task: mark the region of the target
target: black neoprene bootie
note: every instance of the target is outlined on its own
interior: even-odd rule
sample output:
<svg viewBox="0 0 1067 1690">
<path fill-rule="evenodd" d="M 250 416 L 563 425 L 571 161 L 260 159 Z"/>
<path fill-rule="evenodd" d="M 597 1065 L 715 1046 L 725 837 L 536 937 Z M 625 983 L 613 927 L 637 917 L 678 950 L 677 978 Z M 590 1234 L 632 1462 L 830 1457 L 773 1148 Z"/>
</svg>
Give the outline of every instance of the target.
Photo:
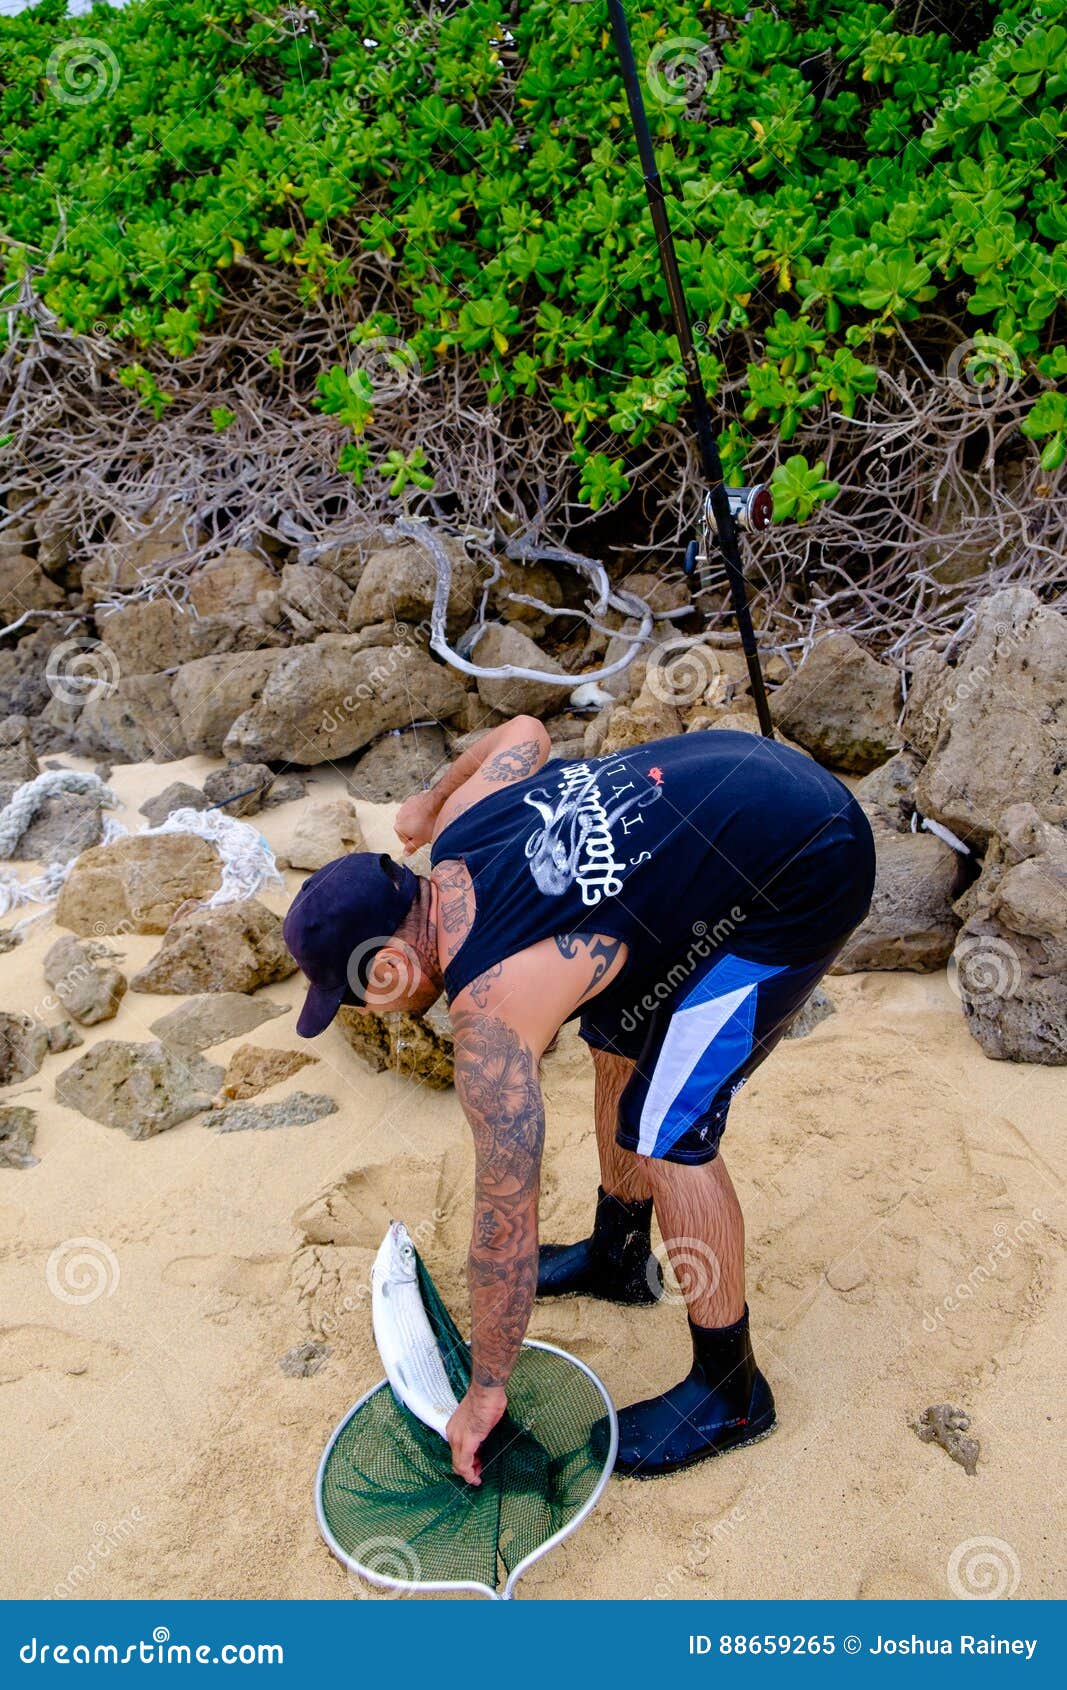
<svg viewBox="0 0 1067 1690">
<path fill-rule="evenodd" d="M 668 1474 L 765 1437 L 776 1423 L 774 1399 L 767 1382 L 755 1363 L 749 1336 L 748 1306 L 738 1321 L 724 1328 L 703 1328 L 690 1321 L 694 1363 L 686 1379 L 656 1398 L 636 1404 L 619 1412 L 619 1445 L 615 1472 L 641 1478 Z"/>
<path fill-rule="evenodd" d="M 652 1199 L 627 1204 L 599 1187 L 592 1237 L 570 1245 L 542 1245 L 539 1254 L 538 1297 L 586 1295 L 621 1304 L 637 1306 L 656 1303 L 662 1295 L 662 1272 L 650 1246 Z"/>
</svg>

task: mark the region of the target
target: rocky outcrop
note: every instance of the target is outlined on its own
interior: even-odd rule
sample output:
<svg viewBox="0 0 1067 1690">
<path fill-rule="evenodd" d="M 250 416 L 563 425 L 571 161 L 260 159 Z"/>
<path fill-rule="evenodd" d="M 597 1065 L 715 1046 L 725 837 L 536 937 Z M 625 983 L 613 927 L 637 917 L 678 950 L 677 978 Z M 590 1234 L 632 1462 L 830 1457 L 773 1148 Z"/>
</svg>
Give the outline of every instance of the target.
<svg viewBox="0 0 1067 1690">
<path fill-rule="evenodd" d="M 16 1105 L 0 1108 L 0 1168 L 25 1169 L 38 1165 L 39 1159 L 31 1153 L 36 1135 L 36 1113 L 28 1107 Z"/>
<path fill-rule="evenodd" d="M 34 778 L 40 770 L 31 737 L 28 718 L 21 715 L 12 715 L 0 720 L 0 783 L 22 784 Z"/>
<path fill-rule="evenodd" d="M 901 750 L 855 786 L 855 795 L 869 816 L 898 831 L 910 830 L 912 816 L 916 811 L 915 788 L 922 765 L 917 756 L 908 750 Z"/>
<path fill-rule="evenodd" d="M 227 1066 L 221 1089 L 221 1097 L 233 1101 L 244 1101 L 289 1078 L 307 1065 L 319 1060 L 308 1052 L 242 1045 L 232 1055 Z"/>
<path fill-rule="evenodd" d="M 185 664 L 173 681 L 172 698 L 186 746 L 190 753 L 219 755 L 231 726 L 259 700 L 274 669 L 287 654 L 277 648 L 207 657 Z"/>
<path fill-rule="evenodd" d="M 38 717 L 48 706 L 53 696 L 45 671 L 48 654 L 61 640 L 55 623 L 50 622 L 45 626 L 20 639 L 15 647 L 0 650 L 0 717 L 16 714 L 31 718 Z"/>
<path fill-rule="evenodd" d="M 211 804 L 224 808 L 227 815 L 239 818 L 254 815 L 260 810 L 274 778 L 271 770 L 262 763 L 240 763 L 229 765 L 208 775 L 204 782 L 204 794 Z"/>
<path fill-rule="evenodd" d="M 352 625 L 350 618 L 354 595 L 338 576 L 326 570 L 305 564 L 288 564 L 283 568 L 279 588 L 280 602 L 294 629 L 301 633 L 346 632 Z"/>
<path fill-rule="evenodd" d="M 871 908 L 866 920 L 855 930 L 831 972 L 840 974 L 865 970 L 929 971 L 943 966 L 951 954 L 959 923 L 952 904 L 963 886 L 962 858 L 949 846 L 931 833 L 896 832 L 875 817 L 872 821 L 876 850 L 876 879 Z"/>
<path fill-rule="evenodd" d="M 253 992 L 261 986 L 288 978 L 297 968 L 284 944 L 279 917 L 254 898 L 192 912 L 175 920 L 167 930 L 161 949 L 130 981 L 135 990 L 152 993 Z"/>
<path fill-rule="evenodd" d="M 340 856 L 365 849 L 365 843 L 354 800 L 338 799 L 302 808 L 292 835 L 279 861 L 281 865 L 296 869 L 317 870 Z"/>
<path fill-rule="evenodd" d="M 438 577 L 430 551 L 413 542 L 384 548 L 370 553 L 361 571 L 349 614 L 349 628 L 354 630 L 376 622 L 400 622 L 415 626 L 427 622 L 434 599 Z M 443 536 L 441 541 L 451 561 L 452 573 L 446 620 L 447 629 L 454 632 L 466 627 L 473 620 L 479 597 L 478 574 L 461 541 Z"/>
<path fill-rule="evenodd" d="M 203 541 L 203 534 L 194 521 L 178 507 L 148 511 L 136 525 L 121 517 L 115 519 L 107 540 L 86 564 L 82 572 L 81 588 L 87 602 L 91 604 L 134 589 L 168 563 L 182 559 Z"/>
<path fill-rule="evenodd" d="M 424 725 L 413 729 L 396 731 L 379 740 L 359 760 L 348 782 L 349 789 L 355 798 L 377 803 L 401 801 L 414 792 L 425 789 L 437 779 L 449 761 L 445 731 L 435 725 Z"/>
<path fill-rule="evenodd" d="M 60 608 L 66 604 L 65 594 L 43 571 L 33 558 L 18 554 L 0 555 L 0 627 L 5 627 L 28 610 Z"/>
<path fill-rule="evenodd" d="M 953 962 L 954 980 L 970 1030 L 989 1057 L 1047 1064 L 1067 1064 L 1067 809 L 1048 810 L 1043 814 L 1031 803 L 1020 803 L 1006 810 L 991 841 L 980 878 L 961 898 L 956 909 L 964 920 L 956 941 Z"/>
<path fill-rule="evenodd" d="M 786 1033 L 787 1038 L 799 1038 L 808 1036 L 813 1030 L 825 1020 L 836 1013 L 836 1005 L 823 988 L 817 986 L 788 1026 Z"/>
<path fill-rule="evenodd" d="M 278 577 L 264 561 L 247 550 L 235 547 L 219 559 L 196 571 L 190 580 L 188 595 L 190 605 L 200 617 L 222 616 L 241 612 L 253 613 L 259 608 L 262 594 L 270 594 L 278 589 Z"/>
<path fill-rule="evenodd" d="M 270 1130 L 287 1127 L 307 1125 L 335 1113 L 338 1108 L 336 1101 L 327 1095 L 297 1092 L 286 1098 L 268 1104 L 256 1105 L 233 1103 L 212 1111 L 205 1123 L 215 1130 L 222 1132 L 253 1130 Z"/>
<path fill-rule="evenodd" d="M 1030 801 L 1042 806 L 1067 804 L 1067 622 L 1063 612 L 1045 606 L 1027 589 L 1013 586 L 980 603 L 970 628 L 945 654 L 923 651 L 915 660 L 903 727 L 906 740 L 926 762 L 915 788 L 921 813 L 942 823 L 974 847 L 984 850 L 1005 811 L 1015 803 Z"/>
<path fill-rule="evenodd" d="M 77 717 L 73 733 L 78 749 L 91 756 L 104 756 L 119 762 L 168 761 L 185 756 L 190 749 L 183 726 L 172 699 L 172 679 L 164 674 L 124 675 L 112 686 L 103 688 L 88 698 Z"/>
<path fill-rule="evenodd" d="M 26 1079 L 38 1072 L 50 1048 L 47 1029 L 31 1016 L 17 1011 L 0 1011 L 0 1086 L 10 1085 Z"/>
<path fill-rule="evenodd" d="M 444 1007 L 439 1002 L 423 1015 L 413 1015 L 406 1012 L 390 1012 L 380 1015 L 356 1011 L 343 1006 L 338 1014 L 335 1024 L 351 1047 L 374 1071 L 390 1070 L 419 1081 L 432 1089 L 443 1089 L 453 1084 L 454 1075 L 454 1042 L 450 1020 Z"/>
<path fill-rule="evenodd" d="M 774 725 L 833 769 L 863 774 L 886 761 L 901 742 L 897 721 L 901 705 L 900 675 L 894 666 L 879 662 L 844 631 L 835 631 L 818 638 L 798 670 L 774 692 L 771 703 Z"/>
<path fill-rule="evenodd" d="M 59 895 L 55 915 L 56 923 L 84 936 L 126 932 L 164 933 L 181 906 L 189 900 L 202 901 L 218 889 L 222 878 L 222 862 L 214 845 L 191 834 L 134 835 L 81 854 Z"/>
<path fill-rule="evenodd" d="M 185 1056 L 157 1042 L 143 1044 L 104 1039 L 92 1045 L 81 1058 L 57 1077 L 55 1089 L 56 1100 L 105 1126 L 117 1127 L 134 1140 L 144 1140 L 183 1122 L 208 1107 L 222 1077 L 222 1070 L 198 1057 Z"/>
<path fill-rule="evenodd" d="M 477 685 L 478 695 L 484 705 L 510 716 L 524 714 L 541 715 L 564 707 L 568 697 L 568 688 L 521 677 L 479 677 Z M 557 661 L 542 651 L 529 636 L 514 624 L 490 624 L 479 639 L 472 654 L 472 661 L 481 667 L 491 668 L 509 665 L 562 676 L 565 672 Z"/>
<path fill-rule="evenodd" d="M 326 635 L 309 645 L 286 651 L 274 665 L 257 702 L 234 722 L 223 746 L 228 757 L 258 761 L 289 761 L 307 765 L 348 756 L 388 731 L 420 718 L 446 719 L 462 706 L 465 694 L 453 671 L 433 661 L 421 647 L 406 641 L 387 647 L 362 647 L 356 635 Z"/>
<path fill-rule="evenodd" d="M 217 992 L 207 996 L 197 997 L 177 1007 L 151 1023 L 150 1029 L 160 1040 L 177 1049 L 198 1052 L 250 1032 L 267 1021 L 287 1012 L 285 1006 L 261 996 L 251 997 L 235 992 Z"/>
<path fill-rule="evenodd" d="M 45 978 L 59 1004 L 81 1025 L 91 1025 L 113 1018 L 127 989 L 127 982 L 123 974 L 109 959 L 108 947 L 83 942 L 65 935 L 56 940 L 45 955 L 43 965 Z"/>
</svg>

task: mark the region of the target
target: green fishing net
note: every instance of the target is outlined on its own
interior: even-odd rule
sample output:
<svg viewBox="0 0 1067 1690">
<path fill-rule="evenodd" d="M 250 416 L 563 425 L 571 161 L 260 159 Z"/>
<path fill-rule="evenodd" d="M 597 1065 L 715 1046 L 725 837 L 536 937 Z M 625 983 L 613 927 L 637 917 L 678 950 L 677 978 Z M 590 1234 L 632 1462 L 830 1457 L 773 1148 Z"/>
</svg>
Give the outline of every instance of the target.
<svg viewBox="0 0 1067 1690">
<path fill-rule="evenodd" d="M 599 1498 L 614 1459 L 615 1416 L 603 1386 L 583 1364 L 553 1348 L 529 1342 L 522 1349 L 508 1387 L 508 1412 L 481 1448 L 482 1485 L 474 1488 L 452 1473 L 448 1442 L 399 1404 L 385 1382 L 355 1405 L 335 1432 L 319 1466 L 317 1503 L 320 1525 L 329 1547 L 354 1571 L 386 1585 L 483 1587 L 488 1594 L 509 1596 L 525 1566 L 580 1523 Z M 425 1307 L 457 1399 L 464 1395 L 470 1375 L 470 1352 L 419 1259 L 418 1274 Z"/>
</svg>

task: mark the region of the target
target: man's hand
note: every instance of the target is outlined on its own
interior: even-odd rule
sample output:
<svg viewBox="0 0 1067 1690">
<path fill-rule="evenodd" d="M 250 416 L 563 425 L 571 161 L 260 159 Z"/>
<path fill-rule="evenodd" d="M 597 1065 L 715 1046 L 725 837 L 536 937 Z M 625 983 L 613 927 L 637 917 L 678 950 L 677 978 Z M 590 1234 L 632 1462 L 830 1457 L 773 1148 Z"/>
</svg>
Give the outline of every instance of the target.
<svg viewBox="0 0 1067 1690">
<path fill-rule="evenodd" d="M 398 809 L 394 826 L 407 854 L 432 841 L 435 824 L 441 801 L 431 792 L 420 792 L 409 797 Z"/>
<path fill-rule="evenodd" d="M 473 1486 L 481 1485 L 481 1462 L 477 1453 L 480 1446 L 502 1417 L 508 1404 L 504 1387 L 484 1387 L 473 1383 L 447 1424 L 447 1436 L 452 1452 L 454 1472 Z"/>
</svg>

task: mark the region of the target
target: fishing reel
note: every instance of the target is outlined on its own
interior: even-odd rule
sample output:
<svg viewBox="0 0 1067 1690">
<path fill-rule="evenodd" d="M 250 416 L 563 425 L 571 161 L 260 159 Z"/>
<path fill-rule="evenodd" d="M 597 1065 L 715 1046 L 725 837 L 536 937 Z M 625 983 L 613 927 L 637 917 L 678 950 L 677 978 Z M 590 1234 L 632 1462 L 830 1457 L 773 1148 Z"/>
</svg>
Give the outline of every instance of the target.
<svg viewBox="0 0 1067 1690">
<path fill-rule="evenodd" d="M 719 574 L 713 575 L 712 550 L 720 536 L 710 493 L 706 491 L 703 503 L 701 536 L 690 541 L 686 549 L 683 568 L 687 577 L 698 577 L 702 590 L 720 583 Z M 773 498 L 769 487 L 763 484 L 745 488 L 727 488 L 726 492 L 731 514 L 737 527 L 748 532 L 761 532 L 771 525 L 773 513 Z"/>
</svg>

